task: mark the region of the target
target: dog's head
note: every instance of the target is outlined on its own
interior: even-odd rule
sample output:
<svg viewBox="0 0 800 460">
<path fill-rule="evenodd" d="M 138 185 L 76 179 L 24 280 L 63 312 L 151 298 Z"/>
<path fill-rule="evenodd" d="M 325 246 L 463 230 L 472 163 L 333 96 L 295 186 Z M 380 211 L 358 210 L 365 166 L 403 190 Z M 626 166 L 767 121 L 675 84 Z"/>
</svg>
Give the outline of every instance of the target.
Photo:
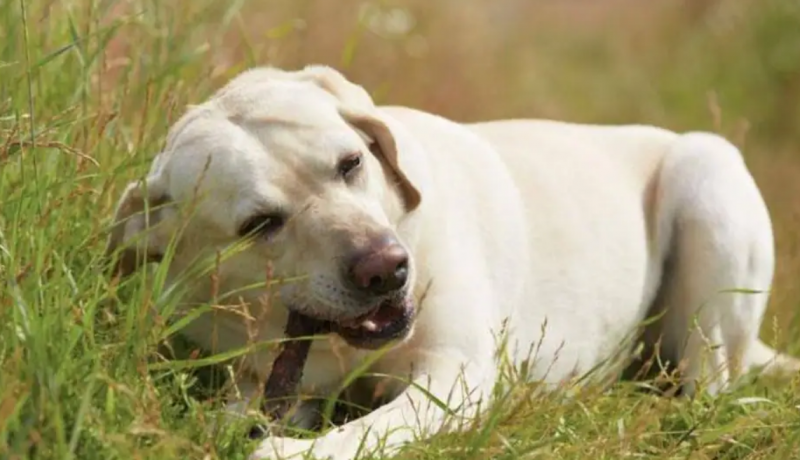
<svg viewBox="0 0 800 460">
<path fill-rule="evenodd" d="M 330 68 L 314 66 L 295 72 L 261 68 L 242 73 L 203 104 L 192 108 L 170 130 L 165 151 L 158 156 L 147 179 L 128 185 L 119 202 L 107 251 L 117 259 L 116 268 L 124 276 L 146 261 L 160 260 L 171 249 L 170 275 L 184 272 L 204 256 L 209 257 L 237 244 L 245 249 L 221 261 L 216 269 L 219 292 L 240 290 L 243 297 L 254 302 L 267 288 L 241 290 L 265 281 L 267 267 L 271 267 L 273 280 L 280 283 L 278 300 L 284 307 L 330 323 L 334 331 L 356 347 L 371 348 L 403 338 L 410 332 L 414 317 L 413 293 L 414 261 L 396 229 L 406 215 L 420 205 L 421 195 L 410 175 L 396 131 L 383 119 L 367 93 Z M 199 281 L 191 294 L 196 301 L 212 295 L 209 286 Z"/>
</svg>

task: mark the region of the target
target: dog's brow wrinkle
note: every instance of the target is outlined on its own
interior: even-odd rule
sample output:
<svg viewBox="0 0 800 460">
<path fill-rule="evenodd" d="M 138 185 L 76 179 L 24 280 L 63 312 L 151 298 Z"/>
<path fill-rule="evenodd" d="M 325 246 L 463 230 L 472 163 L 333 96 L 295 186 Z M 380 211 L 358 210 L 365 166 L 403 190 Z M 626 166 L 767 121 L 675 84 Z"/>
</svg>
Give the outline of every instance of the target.
<svg viewBox="0 0 800 460">
<path fill-rule="evenodd" d="M 228 114 L 227 119 L 233 123 L 239 125 L 243 125 L 253 123 L 262 123 L 268 125 L 276 125 L 282 127 L 286 127 L 298 129 L 313 129 L 314 126 L 301 120 L 291 119 L 284 117 L 265 115 L 247 116 L 244 114 L 235 114 Z"/>
</svg>

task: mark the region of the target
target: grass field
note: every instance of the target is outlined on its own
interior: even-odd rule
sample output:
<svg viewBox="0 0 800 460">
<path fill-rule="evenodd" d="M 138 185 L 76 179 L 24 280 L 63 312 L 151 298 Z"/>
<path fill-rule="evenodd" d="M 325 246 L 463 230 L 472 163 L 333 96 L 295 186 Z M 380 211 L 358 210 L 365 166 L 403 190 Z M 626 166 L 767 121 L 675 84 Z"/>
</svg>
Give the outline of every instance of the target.
<svg viewBox="0 0 800 460">
<path fill-rule="evenodd" d="M 235 428 L 209 430 L 215 398 L 205 398 L 202 364 L 222 362 L 224 356 L 181 366 L 161 359 L 160 347 L 173 332 L 166 320 L 172 305 L 163 302 L 160 289 L 146 286 L 144 273 L 119 286 L 106 279 L 100 267 L 106 229 L 122 185 L 142 174 L 162 144 L 167 127 L 189 103 L 198 101 L 239 71 L 259 63 L 295 67 L 312 62 L 332 64 L 369 89 L 378 101 L 417 106 L 460 120 L 523 116 L 606 123 L 653 123 L 678 130 L 705 129 L 723 133 L 741 147 L 773 214 L 779 262 L 763 337 L 782 350 L 800 354 L 800 122 L 800 2 L 794 0 L 666 1 L 602 0 L 526 1 L 428 0 L 347 2 L 296 0 L 178 2 L 91 0 L 6 0 L 0 8 L 0 459 L 94 459 L 243 458 L 253 445 Z M 675 459 L 800 459 L 800 379 L 789 382 L 752 382 L 714 400 L 658 397 L 623 383 L 609 389 L 589 388 L 567 399 L 564 394 L 530 395 L 522 385 L 492 411 L 487 423 L 464 435 L 443 435 L 407 449 L 400 458 Z"/>
</svg>

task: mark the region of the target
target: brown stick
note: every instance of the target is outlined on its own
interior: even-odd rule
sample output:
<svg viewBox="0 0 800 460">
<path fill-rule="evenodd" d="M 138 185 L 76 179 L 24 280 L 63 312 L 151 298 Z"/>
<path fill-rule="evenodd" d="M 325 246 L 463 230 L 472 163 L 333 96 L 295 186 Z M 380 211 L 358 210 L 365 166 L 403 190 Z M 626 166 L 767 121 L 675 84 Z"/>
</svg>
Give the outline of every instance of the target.
<svg viewBox="0 0 800 460">
<path fill-rule="evenodd" d="M 301 337 L 307 337 L 326 332 L 326 323 L 312 319 L 295 312 L 290 312 L 285 329 L 285 335 L 288 340 L 283 344 L 282 349 L 274 361 L 272 369 L 265 386 L 262 407 L 263 412 L 269 416 L 271 420 L 278 421 L 284 418 L 295 402 L 293 396 L 296 396 L 311 345 L 311 339 L 299 340 L 292 340 Z"/>
</svg>

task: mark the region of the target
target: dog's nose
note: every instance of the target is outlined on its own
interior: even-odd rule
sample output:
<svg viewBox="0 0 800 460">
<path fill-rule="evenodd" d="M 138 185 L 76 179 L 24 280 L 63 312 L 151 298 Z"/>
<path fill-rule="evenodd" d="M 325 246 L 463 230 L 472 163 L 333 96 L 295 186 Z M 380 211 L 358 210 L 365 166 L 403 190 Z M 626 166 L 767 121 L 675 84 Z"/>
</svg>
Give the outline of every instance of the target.
<svg viewBox="0 0 800 460">
<path fill-rule="evenodd" d="M 371 247 L 369 251 L 356 258 L 349 272 L 352 281 L 358 289 L 374 295 L 384 295 L 400 289 L 407 283 L 409 258 L 405 249 L 394 239 L 381 239 L 377 244 Z"/>
</svg>

